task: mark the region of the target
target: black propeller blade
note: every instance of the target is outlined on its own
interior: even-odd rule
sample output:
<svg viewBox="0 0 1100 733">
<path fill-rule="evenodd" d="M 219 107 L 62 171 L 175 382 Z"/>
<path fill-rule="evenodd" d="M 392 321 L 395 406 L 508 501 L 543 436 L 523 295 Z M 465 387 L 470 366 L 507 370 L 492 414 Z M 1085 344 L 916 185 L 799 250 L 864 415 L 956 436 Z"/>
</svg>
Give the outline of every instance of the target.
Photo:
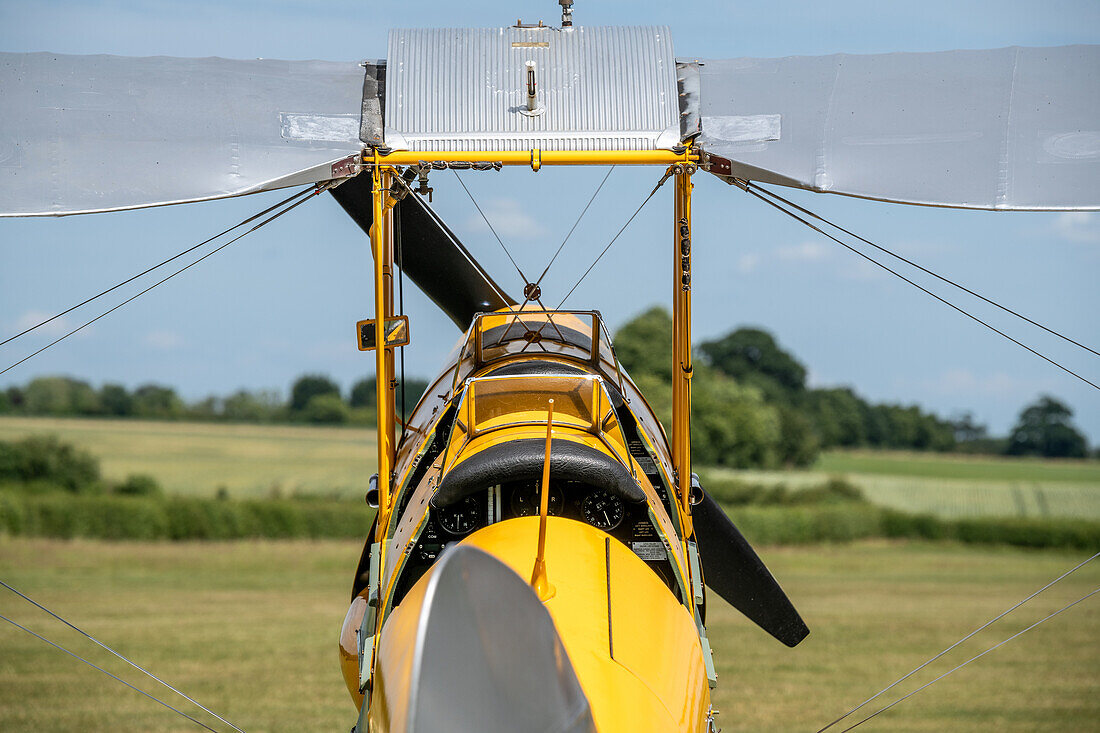
<svg viewBox="0 0 1100 733">
<path fill-rule="evenodd" d="M 417 195 L 408 194 L 394 206 L 395 260 L 405 274 L 462 329 L 466 329 L 476 313 L 491 311 L 517 304 L 491 278 L 442 221 Z M 369 233 L 372 222 L 372 177 L 368 174 L 362 174 L 331 190 L 332 195 L 363 231 Z"/>
<path fill-rule="evenodd" d="M 693 508 L 693 525 L 706 585 L 725 600 L 778 640 L 791 647 L 801 642 L 809 633 L 808 628 L 778 583 L 751 546 L 715 500 L 704 491 L 702 501 Z"/>
</svg>

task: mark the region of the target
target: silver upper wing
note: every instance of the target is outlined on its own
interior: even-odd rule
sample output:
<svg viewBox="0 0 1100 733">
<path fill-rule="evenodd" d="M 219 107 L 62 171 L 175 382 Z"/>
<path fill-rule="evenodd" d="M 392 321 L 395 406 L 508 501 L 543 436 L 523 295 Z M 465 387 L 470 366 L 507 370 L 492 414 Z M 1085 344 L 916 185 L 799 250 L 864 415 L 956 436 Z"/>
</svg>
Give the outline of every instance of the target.
<svg viewBox="0 0 1100 733">
<path fill-rule="evenodd" d="M 1087 210 L 1100 208 L 1100 46 L 1070 46 L 1054 48 L 1007 48 L 994 50 L 702 61 L 681 100 L 687 114 L 698 114 L 701 124 L 700 145 L 713 156 L 712 172 L 738 178 L 901 203 L 983 209 L 1030 210 Z"/>
<path fill-rule="evenodd" d="M 46 53 L 0 54 L 0 216 L 62 215 L 126 209 L 227 197 L 347 176 L 342 160 L 360 151 L 360 123 L 365 73 L 359 64 L 312 61 L 185 59 L 162 57 L 70 56 Z"/>
</svg>

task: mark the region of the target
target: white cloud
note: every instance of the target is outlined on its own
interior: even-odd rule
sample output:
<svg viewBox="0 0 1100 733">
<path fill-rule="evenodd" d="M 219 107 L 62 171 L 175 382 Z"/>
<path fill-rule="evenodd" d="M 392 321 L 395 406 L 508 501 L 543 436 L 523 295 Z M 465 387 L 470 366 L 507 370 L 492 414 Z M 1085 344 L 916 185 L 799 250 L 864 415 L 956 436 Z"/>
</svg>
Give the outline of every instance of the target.
<svg viewBox="0 0 1100 733">
<path fill-rule="evenodd" d="M 966 368 L 950 368 L 937 375 L 923 379 L 918 382 L 919 386 L 934 394 L 948 397 L 969 396 L 1002 397 L 1014 397 L 1043 389 L 1044 385 L 1032 380 L 1022 380 L 1004 372 L 996 372 L 979 376 Z"/>
<path fill-rule="evenodd" d="M 1054 230 L 1059 237 L 1067 241 L 1085 243 L 1100 243 L 1100 219 L 1094 213 L 1086 212 L 1063 212 L 1054 219 Z"/>
<path fill-rule="evenodd" d="M 822 242 L 808 241 L 799 244 L 780 247 L 776 249 L 776 256 L 781 260 L 797 262 L 816 262 L 824 260 L 830 256 L 830 247 Z"/>
<path fill-rule="evenodd" d="M 737 262 L 737 270 L 742 273 L 747 274 L 756 270 L 762 259 L 761 255 L 754 253 L 741 254 Z"/>
<path fill-rule="evenodd" d="M 542 235 L 545 231 L 542 225 L 526 211 L 519 200 L 507 198 L 488 200 L 482 207 L 486 217 L 494 229 L 507 244 L 509 239 L 531 239 Z M 479 227 L 486 227 L 480 215 L 475 213 L 465 221 L 466 228 L 475 230 Z"/>
<path fill-rule="evenodd" d="M 177 349 L 184 344 L 184 340 L 182 336 L 176 332 L 164 330 L 155 330 L 150 332 L 146 335 L 145 342 L 147 345 L 158 350 L 169 351 Z"/>
<path fill-rule="evenodd" d="M 49 318 L 52 314 L 43 311 L 31 309 L 25 312 L 16 319 L 14 325 L 14 331 L 18 333 L 37 325 Z M 57 337 L 71 330 L 71 325 L 65 317 L 54 320 L 37 330 L 40 334 Z"/>
</svg>

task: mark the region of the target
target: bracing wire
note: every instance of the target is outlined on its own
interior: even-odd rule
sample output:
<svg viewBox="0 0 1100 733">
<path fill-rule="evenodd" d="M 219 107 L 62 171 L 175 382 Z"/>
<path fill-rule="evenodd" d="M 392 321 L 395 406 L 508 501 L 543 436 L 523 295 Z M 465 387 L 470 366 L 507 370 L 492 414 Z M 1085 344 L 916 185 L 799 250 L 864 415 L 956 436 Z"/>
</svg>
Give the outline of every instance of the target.
<svg viewBox="0 0 1100 733">
<path fill-rule="evenodd" d="M 129 659 L 56 613 L 0 579 L 0 585 L 17 595 L 83 636 L 119 659 L 198 707 L 240 733 L 245 733 L 238 727 L 170 684 Z"/>
<path fill-rule="evenodd" d="M 1034 628 L 1100 592 L 1100 586 L 1080 598 L 1047 615 L 1029 626 L 968 659 L 936 678 L 910 692 L 893 702 L 881 708 L 845 729 L 840 733 L 847 733 L 865 722 L 890 709 L 942 679 L 1013 640 Z"/>
<path fill-rule="evenodd" d="M 1100 386 L 1081 375 L 1018 340 L 990 324 L 924 287 L 902 274 L 847 243 L 823 230 L 804 218 L 762 195 L 753 188 L 745 188 L 746 192 L 842 246 L 871 263 L 895 276 L 956 311 L 999 335 L 1097 390 L 1100 390 Z"/>
<path fill-rule="evenodd" d="M 169 709 L 212 733 L 219 733 L 218 731 L 166 702 L 123 680 L 110 672 L 54 642 L 21 625 L 5 616 L 0 615 L 0 620 L 5 621 L 31 635 L 110 677 L 131 689 Z"/>
<path fill-rule="evenodd" d="M 578 280 L 562 299 L 556 309 L 560 309 L 565 302 L 586 278 L 611 247 L 629 226 L 641 211 L 668 179 L 671 174 L 666 172 L 647 196 L 608 243 Z"/>
<path fill-rule="evenodd" d="M 539 277 L 535 282 L 536 288 L 542 281 L 562 250 L 573 234 L 607 181 L 616 166 L 612 165 L 608 170 L 606 174 L 582 210 L 569 231 L 555 252 Z"/>
<path fill-rule="evenodd" d="M 429 207 L 425 206 L 425 209 L 428 213 L 450 239 L 471 265 L 481 271 L 480 265 L 465 250 L 439 217 Z M 402 176 L 394 176 L 393 180 L 405 190 L 405 196 L 416 195 L 420 195 L 412 190 Z M 486 275 L 485 283 L 504 301 L 508 301 L 508 296 Z"/>
<path fill-rule="evenodd" d="M 555 310 L 560 310 L 564 304 L 572 294 L 580 285 L 603 257 L 657 192 L 672 175 L 671 169 L 662 176 L 654 187 L 613 237 L 558 304 Z M 540 336 L 546 324 L 545 323 L 539 326 L 536 336 Z"/>
<path fill-rule="evenodd" d="M 506 246 L 497 232 L 461 177 L 456 170 L 452 168 L 452 172 L 486 224 L 504 251 L 525 284 L 529 281 Z"/>
<path fill-rule="evenodd" d="M 520 276 L 524 284 L 526 292 L 530 282 L 517 263 L 482 209 L 456 170 L 452 168 L 452 172 L 489 228 Z M 553 321 L 552 316 L 548 316 L 549 321 L 564 342 L 565 338 L 560 329 Z M 545 306 L 539 297 L 532 298 L 545 310 Z M 519 308 L 510 307 L 513 312 Z M 524 305 L 528 301 L 525 294 Z"/>
<path fill-rule="evenodd" d="M 54 321 L 83 306 L 126 285 L 159 268 L 253 221 L 311 191 L 312 186 L 299 191 L 291 196 L 213 236 L 178 253 L 89 298 L 18 333 L 11 336 L 0 342 L 0 347 L 14 340 Z"/>
<path fill-rule="evenodd" d="M 836 725 L 929 665 L 977 634 L 1053 586 L 1100 556 L 1098 552 L 1075 566 L 1037 590 L 1000 614 L 967 634 L 960 639 L 893 682 L 872 696 L 815 732 L 821 733 Z"/>
<path fill-rule="evenodd" d="M 520 307 L 520 309 L 533 299 L 534 295 L 539 292 L 539 287 L 553 264 L 600 192 L 616 166 L 612 165 L 582 210 L 569 231 L 530 290 L 530 295 L 525 293 L 524 302 Z M 518 313 L 513 315 L 507 327 L 502 331 L 501 336 L 496 345 L 500 345 L 503 341 L 512 325 L 519 319 Z"/>
<path fill-rule="evenodd" d="M 206 259 L 277 218 L 297 207 L 310 199 L 306 197 L 300 199 L 273 214 L 239 235 L 221 245 L 183 267 L 177 270 L 115 306 L 70 331 L 18 361 L 0 371 L 0 375 L 4 374 L 110 314 L 190 268 Z M 317 185 L 311 192 L 315 195 L 334 186 L 335 182 L 331 181 L 324 184 Z"/>
<path fill-rule="evenodd" d="M 999 309 L 1095 355 L 1100 356 L 1100 352 L 1044 325 L 1014 310 L 992 300 L 959 283 L 937 273 L 905 257 L 873 242 L 759 185 L 745 181 L 744 185 L 758 190 L 771 197 L 864 243 L 941 281 L 965 292 Z"/>
</svg>

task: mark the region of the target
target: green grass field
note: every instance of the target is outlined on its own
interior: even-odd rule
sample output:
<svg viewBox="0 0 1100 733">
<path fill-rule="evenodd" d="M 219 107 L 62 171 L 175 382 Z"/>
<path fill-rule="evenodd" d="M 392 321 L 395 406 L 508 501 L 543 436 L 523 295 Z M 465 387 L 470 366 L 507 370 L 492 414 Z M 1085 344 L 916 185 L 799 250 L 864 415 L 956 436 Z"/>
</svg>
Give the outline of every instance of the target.
<svg viewBox="0 0 1100 733">
<path fill-rule="evenodd" d="M 102 543 L 0 539 L 0 576 L 173 683 L 248 731 L 348 730 L 355 715 L 339 674 L 335 645 L 359 548 L 354 542 Z M 852 545 L 765 549 L 764 556 L 811 626 L 811 636 L 793 651 L 775 642 L 719 601 L 712 601 L 707 619 L 721 681 L 714 697 L 724 731 L 813 731 L 1082 559 L 1067 553 L 964 549 L 950 545 L 858 543 Z M 877 731 L 1096 731 L 1100 717 L 1100 605 L 1094 597 L 939 683 L 864 726 Z M 0 622 L 0 730 L 190 731 L 197 727 L 11 626 Z M 1100 563 L 1083 569 L 913 679 L 921 683 L 1100 585 Z M 137 683 L 138 674 L 5 590 L 0 612 Z"/>
<path fill-rule="evenodd" d="M 223 485 L 233 496 L 244 498 L 301 493 L 362 497 L 376 465 L 376 441 L 373 429 L 267 425 L 238 425 L 152 421 L 0 417 L 0 440 L 13 440 L 32 434 L 52 434 L 88 450 L 99 459 L 105 479 L 120 480 L 132 473 L 152 474 L 169 493 L 212 497 Z"/>
<path fill-rule="evenodd" d="M 0 440 L 10 440 L 36 433 L 52 433 L 89 450 L 100 459 L 106 479 L 120 480 L 130 473 L 152 473 L 169 492 L 187 495 L 213 496 L 222 485 L 237 497 L 262 497 L 275 493 L 303 493 L 361 497 L 375 468 L 375 432 L 361 428 L 336 428 L 5 417 L 0 419 Z M 1100 461 L 1060 461 L 897 452 L 827 451 L 809 471 L 712 471 L 746 480 L 802 486 L 820 484 L 832 475 L 846 475 L 875 504 L 917 513 L 926 512 L 949 518 L 989 516 L 1066 517 L 1100 519 Z"/>
</svg>

